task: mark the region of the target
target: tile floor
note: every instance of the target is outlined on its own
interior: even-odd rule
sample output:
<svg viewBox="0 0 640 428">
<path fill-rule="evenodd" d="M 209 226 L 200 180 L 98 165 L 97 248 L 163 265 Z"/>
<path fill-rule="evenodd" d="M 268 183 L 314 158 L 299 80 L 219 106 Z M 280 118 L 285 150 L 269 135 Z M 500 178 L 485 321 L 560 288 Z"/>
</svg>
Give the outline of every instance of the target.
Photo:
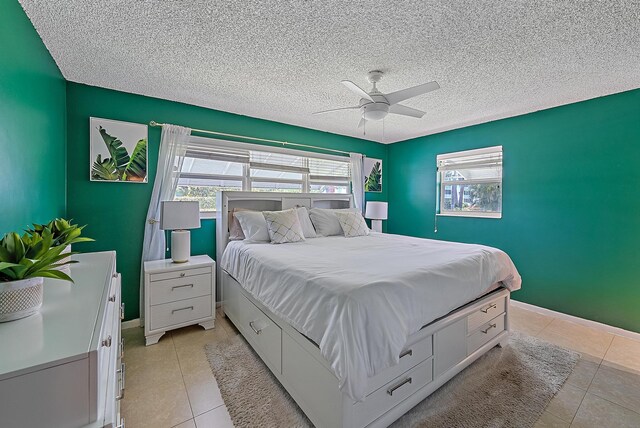
<svg viewBox="0 0 640 428">
<path fill-rule="evenodd" d="M 204 353 L 204 344 L 238 333 L 228 320 L 218 314 L 215 330 L 205 331 L 199 326 L 188 327 L 168 333 L 155 345 L 145 348 L 142 328 L 123 329 L 126 345 L 125 360 L 127 368 L 126 394 L 122 404 L 122 412 L 128 428 L 146 427 L 225 428 L 233 426 Z M 549 405 L 535 428 L 556 427 L 606 428 L 640 427 L 640 342 L 522 309 L 512 308 L 512 328 L 581 353 L 582 357 L 566 383 Z"/>
</svg>

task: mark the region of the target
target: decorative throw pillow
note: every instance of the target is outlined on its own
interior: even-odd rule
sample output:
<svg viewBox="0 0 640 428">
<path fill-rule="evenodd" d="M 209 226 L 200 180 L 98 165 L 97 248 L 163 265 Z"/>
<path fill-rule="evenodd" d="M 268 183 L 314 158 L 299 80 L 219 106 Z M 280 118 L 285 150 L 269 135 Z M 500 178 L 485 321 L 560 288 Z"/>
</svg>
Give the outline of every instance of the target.
<svg viewBox="0 0 640 428">
<path fill-rule="evenodd" d="M 369 235 L 369 229 L 361 213 L 356 211 L 350 211 L 344 212 L 337 212 L 335 213 L 339 221 L 345 237 L 365 236 Z"/>
<path fill-rule="evenodd" d="M 238 219 L 239 222 L 246 240 L 258 242 L 265 241 L 269 241 L 269 233 L 267 228 L 267 224 L 263 215 L 262 212 L 256 211 L 242 211 L 234 213 L 234 217 Z"/>
<path fill-rule="evenodd" d="M 244 240 L 245 237 L 238 219 L 236 218 L 235 214 L 239 212 L 246 211 L 250 211 L 243 208 L 234 208 L 229 214 L 229 218 L 228 222 L 229 226 L 229 240 Z"/>
<path fill-rule="evenodd" d="M 337 212 L 354 212 L 352 208 L 346 209 L 331 209 L 313 208 L 309 210 L 309 214 L 317 234 L 321 236 L 327 236 L 342 235 L 343 231 L 337 216 L 336 215 Z"/>
<path fill-rule="evenodd" d="M 271 243 L 276 244 L 304 241 L 305 237 L 301 226 L 297 211 L 295 208 L 282 211 L 265 211 L 262 213 L 266 222 Z"/>
<path fill-rule="evenodd" d="M 316 232 L 312 223 L 310 219 L 309 214 L 306 207 L 302 206 L 303 207 L 297 207 L 296 209 L 300 222 L 303 232 L 305 238 L 317 238 Z"/>
</svg>

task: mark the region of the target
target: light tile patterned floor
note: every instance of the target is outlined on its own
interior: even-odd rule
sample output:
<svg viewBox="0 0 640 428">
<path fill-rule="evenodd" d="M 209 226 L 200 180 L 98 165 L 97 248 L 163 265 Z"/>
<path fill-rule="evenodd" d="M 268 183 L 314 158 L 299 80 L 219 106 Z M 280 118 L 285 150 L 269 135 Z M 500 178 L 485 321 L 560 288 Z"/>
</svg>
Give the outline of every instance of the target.
<svg viewBox="0 0 640 428">
<path fill-rule="evenodd" d="M 144 347 L 143 329 L 133 328 L 122 331 L 126 341 L 125 361 L 127 366 L 126 395 L 121 407 L 128 428 L 147 427 L 212 428 L 227 428 L 233 426 L 205 356 L 203 345 L 237 333 L 229 321 L 218 314 L 215 330 L 205 331 L 199 326 L 183 328 L 166 334 L 156 346 Z M 581 352 L 582 358 L 561 390 L 551 402 L 535 428 L 560 427 L 598 428 L 603 427 L 640 427 L 640 342 L 515 307 L 512 310 L 512 328 L 548 341 Z"/>
</svg>

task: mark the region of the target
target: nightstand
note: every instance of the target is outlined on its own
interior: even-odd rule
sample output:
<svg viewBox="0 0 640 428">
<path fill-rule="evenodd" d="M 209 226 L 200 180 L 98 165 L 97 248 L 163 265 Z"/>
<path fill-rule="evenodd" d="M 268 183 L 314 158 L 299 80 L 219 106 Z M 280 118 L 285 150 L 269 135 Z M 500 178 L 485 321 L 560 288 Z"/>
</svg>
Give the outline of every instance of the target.
<svg viewBox="0 0 640 428">
<path fill-rule="evenodd" d="M 146 346 L 156 344 L 167 331 L 194 324 L 199 324 L 207 330 L 214 327 L 215 313 L 215 263 L 208 255 L 191 256 L 190 261 L 183 263 L 173 263 L 171 259 L 144 262 L 145 292 L 145 330 Z"/>
</svg>

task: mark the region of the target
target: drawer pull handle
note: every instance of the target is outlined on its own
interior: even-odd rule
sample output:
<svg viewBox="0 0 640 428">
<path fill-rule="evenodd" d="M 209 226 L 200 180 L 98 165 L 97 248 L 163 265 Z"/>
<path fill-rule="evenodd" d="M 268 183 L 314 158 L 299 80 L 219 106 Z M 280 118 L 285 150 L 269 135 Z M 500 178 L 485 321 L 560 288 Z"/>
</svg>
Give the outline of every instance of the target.
<svg viewBox="0 0 640 428">
<path fill-rule="evenodd" d="M 261 334 L 262 329 L 256 329 L 254 326 L 255 321 L 251 321 L 250 323 L 249 321 L 249 325 L 254 332 L 254 333 L 258 335 Z"/>
<path fill-rule="evenodd" d="M 126 419 L 122 418 L 121 417 L 119 425 L 116 426 L 116 428 L 125 428 L 125 420 Z"/>
<path fill-rule="evenodd" d="M 108 300 L 111 302 L 115 302 L 116 298 L 116 295 L 111 295 L 113 296 L 110 296 Z"/>
<path fill-rule="evenodd" d="M 120 306 L 120 319 L 123 320 L 124 320 L 125 316 L 125 304 L 123 301 Z"/>
<path fill-rule="evenodd" d="M 400 354 L 399 358 L 401 359 L 406 356 L 412 356 L 413 354 L 412 349 L 410 349 Z"/>
<path fill-rule="evenodd" d="M 176 289 L 187 287 L 189 287 L 193 288 L 195 286 L 192 284 L 184 284 L 186 285 L 182 285 L 174 286 L 172 287 L 172 291 Z"/>
<path fill-rule="evenodd" d="M 482 333 L 487 334 L 488 334 L 488 333 L 492 328 L 496 328 L 498 326 L 494 323 L 492 324 L 490 324 L 488 328 L 484 330 L 481 330 Z"/>
<path fill-rule="evenodd" d="M 107 338 L 102 340 L 102 346 L 106 347 L 110 347 L 112 342 L 112 337 L 110 334 Z"/>
<path fill-rule="evenodd" d="M 481 312 L 485 313 L 485 314 L 489 312 L 490 310 L 498 308 L 497 307 L 496 303 L 492 304 L 486 308 L 485 309 L 481 309 Z"/>
<path fill-rule="evenodd" d="M 117 273 L 113 273 L 112 276 L 113 278 L 117 278 L 119 274 L 116 272 Z"/>
<path fill-rule="evenodd" d="M 400 383 L 388 389 L 387 392 L 391 397 L 395 391 L 406 384 L 410 384 L 412 383 L 412 379 L 411 376 Z"/>
<path fill-rule="evenodd" d="M 186 307 L 172 310 L 172 314 L 173 314 L 180 311 L 187 310 L 192 310 L 195 308 L 192 306 L 188 306 L 190 307 Z"/>
<path fill-rule="evenodd" d="M 116 396 L 116 400 L 120 400 L 124 398 L 125 394 L 125 363 L 121 363 L 121 368 L 116 371 L 116 373 L 120 375 L 118 381 L 120 389 L 119 395 Z"/>
<path fill-rule="evenodd" d="M 185 277 L 186 273 L 185 272 L 181 272 L 183 273 L 180 273 L 180 277 Z"/>
<path fill-rule="evenodd" d="M 120 359 L 124 358 L 125 340 L 124 338 L 121 338 L 120 343 Z"/>
</svg>

